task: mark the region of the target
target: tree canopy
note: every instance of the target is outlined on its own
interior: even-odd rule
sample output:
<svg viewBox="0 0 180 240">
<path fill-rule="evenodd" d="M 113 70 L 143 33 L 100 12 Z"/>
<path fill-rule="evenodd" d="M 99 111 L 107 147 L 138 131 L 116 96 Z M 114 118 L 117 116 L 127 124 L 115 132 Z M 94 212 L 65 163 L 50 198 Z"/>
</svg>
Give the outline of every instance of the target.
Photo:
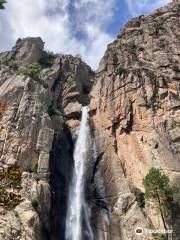
<svg viewBox="0 0 180 240">
<path fill-rule="evenodd" d="M 155 168 L 151 168 L 149 172 L 144 179 L 143 182 L 145 189 L 145 194 L 146 198 L 155 198 L 159 197 L 162 200 L 167 197 L 167 194 L 170 188 L 169 187 L 169 179 L 167 176 L 160 172 L 160 170 Z"/>
<path fill-rule="evenodd" d="M 145 177 L 143 180 L 143 182 L 145 189 L 145 197 L 147 200 L 150 199 L 157 201 L 162 219 L 164 227 L 167 231 L 167 227 L 168 228 L 166 223 L 169 222 L 168 219 L 170 220 L 171 218 L 171 226 L 175 229 L 176 224 L 176 220 L 179 215 L 180 211 L 180 183 L 179 181 L 175 182 L 170 182 L 169 178 L 163 173 L 158 169 L 154 168 L 151 168 L 149 172 Z M 168 239 L 168 234 L 166 234 L 166 239 Z"/>
<path fill-rule="evenodd" d="M 5 9 L 4 4 L 8 2 L 5 0 L 0 0 L 0 9 L 4 9 L 4 7 Z"/>
</svg>

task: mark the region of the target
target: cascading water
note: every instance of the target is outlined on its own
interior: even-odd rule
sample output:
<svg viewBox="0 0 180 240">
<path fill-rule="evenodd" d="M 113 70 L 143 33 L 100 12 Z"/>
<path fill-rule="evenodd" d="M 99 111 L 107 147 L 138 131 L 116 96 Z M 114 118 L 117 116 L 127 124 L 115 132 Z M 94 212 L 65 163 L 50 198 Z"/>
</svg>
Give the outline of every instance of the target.
<svg viewBox="0 0 180 240">
<path fill-rule="evenodd" d="M 86 164 L 88 160 L 88 155 L 91 144 L 90 129 L 88 121 L 89 115 L 88 113 L 89 109 L 88 107 L 83 107 L 82 110 L 82 117 L 81 121 L 78 135 L 74 151 L 74 168 L 72 180 L 69 191 L 68 206 L 66 221 L 66 240 L 81 240 L 83 236 L 82 235 L 82 211 L 85 206 L 86 206 L 84 194 L 84 187 L 86 168 Z M 89 220 L 85 220 L 88 221 L 90 227 L 90 225 Z M 84 217 L 87 218 L 87 216 Z"/>
</svg>

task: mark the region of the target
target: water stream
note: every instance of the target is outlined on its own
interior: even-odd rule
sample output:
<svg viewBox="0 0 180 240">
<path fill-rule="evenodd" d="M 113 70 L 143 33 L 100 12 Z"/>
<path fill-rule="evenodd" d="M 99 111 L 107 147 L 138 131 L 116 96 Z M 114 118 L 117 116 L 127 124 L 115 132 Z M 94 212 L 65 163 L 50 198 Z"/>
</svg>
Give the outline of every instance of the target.
<svg viewBox="0 0 180 240">
<path fill-rule="evenodd" d="M 75 144 L 74 155 L 74 167 L 72 179 L 71 184 L 69 190 L 68 207 L 66 219 L 66 240 L 83 240 L 82 228 L 83 222 L 82 216 L 83 208 L 86 207 L 84 192 L 85 177 L 89 151 L 91 143 L 90 130 L 88 119 L 89 119 L 89 113 L 88 115 L 89 107 L 82 107 L 82 117 L 80 125 L 79 130 L 78 136 Z M 90 222 L 89 224 L 88 214 L 85 214 L 86 221 L 88 223 L 90 229 Z M 90 231 L 91 233 L 91 228 Z"/>
</svg>

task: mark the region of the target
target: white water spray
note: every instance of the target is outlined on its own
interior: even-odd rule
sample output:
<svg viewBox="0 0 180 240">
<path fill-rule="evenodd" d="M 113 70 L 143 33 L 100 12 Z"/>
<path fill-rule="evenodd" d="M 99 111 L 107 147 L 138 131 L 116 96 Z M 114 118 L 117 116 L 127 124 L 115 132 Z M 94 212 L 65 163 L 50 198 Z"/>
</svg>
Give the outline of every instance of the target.
<svg viewBox="0 0 180 240">
<path fill-rule="evenodd" d="M 91 142 L 90 133 L 90 129 L 88 121 L 89 116 L 88 114 L 89 108 L 87 107 L 83 107 L 82 110 L 82 117 L 80 125 L 78 137 L 75 145 L 74 156 L 74 169 L 72 181 L 69 191 L 68 207 L 66 221 L 66 240 L 82 240 L 82 211 L 84 205 L 85 207 L 84 190 L 84 184 L 86 168 L 86 164 L 88 159 L 88 153 L 90 146 Z"/>
</svg>

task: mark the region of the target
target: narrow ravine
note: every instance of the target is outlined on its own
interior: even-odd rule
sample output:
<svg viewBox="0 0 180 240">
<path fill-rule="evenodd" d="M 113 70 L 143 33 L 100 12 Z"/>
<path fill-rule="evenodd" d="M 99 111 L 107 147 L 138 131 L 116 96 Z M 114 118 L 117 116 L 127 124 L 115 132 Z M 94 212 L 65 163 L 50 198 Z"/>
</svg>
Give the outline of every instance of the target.
<svg viewBox="0 0 180 240">
<path fill-rule="evenodd" d="M 82 218 L 83 206 L 86 206 L 85 201 L 85 191 L 84 187 L 85 185 L 85 179 L 86 167 L 88 160 L 88 155 L 91 144 L 90 128 L 88 120 L 89 120 L 89 115 L 88 113 L 89 109 L 87 106 L 82 108 L 82 117 L 79 129 L 77 140 L 75 144 L 74 155 L 74 167 L 72 179 L 69 189 L 68 207 L 67 211 L 66 224 L 66 240 L 79 240 L 83 239 L 82 228 L 83 216 Z M 88 219 L 85 220 L 88 221 Z M 90 228 L 90 223 L 89 226 Z"/>
</svg>

